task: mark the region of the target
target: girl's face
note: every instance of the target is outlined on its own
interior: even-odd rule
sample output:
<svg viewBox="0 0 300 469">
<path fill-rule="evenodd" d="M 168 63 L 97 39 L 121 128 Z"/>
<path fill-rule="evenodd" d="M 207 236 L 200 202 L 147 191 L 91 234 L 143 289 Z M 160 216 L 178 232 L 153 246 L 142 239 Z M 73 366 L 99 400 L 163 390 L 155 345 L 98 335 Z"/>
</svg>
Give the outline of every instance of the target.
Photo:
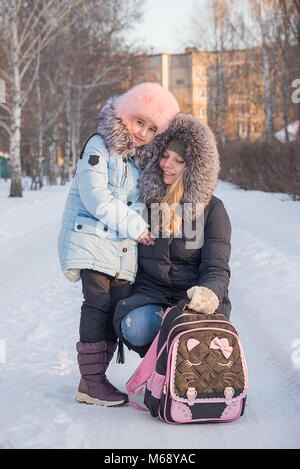
<svg viewBox="0 0 300 469">
<path fill-rule="evenodd" d="M 154 123 L 145 118 L 133 117 L 128 125 L 129 130 L 134 140 L 136 148 L 145 145 L 150 145 L 154 139 L 157 133 L 157 128 Z"/>
<path fill-rule="evenodd" d="M 160 163 L 160 167 L 162 170 L 164 183 L 168 185 L 172 184 L 177 181 L 184 171 L 185 163 L 184 159 L 177 153 L 171 150 L 165 150 L 161 158 Z"/>
</svg>

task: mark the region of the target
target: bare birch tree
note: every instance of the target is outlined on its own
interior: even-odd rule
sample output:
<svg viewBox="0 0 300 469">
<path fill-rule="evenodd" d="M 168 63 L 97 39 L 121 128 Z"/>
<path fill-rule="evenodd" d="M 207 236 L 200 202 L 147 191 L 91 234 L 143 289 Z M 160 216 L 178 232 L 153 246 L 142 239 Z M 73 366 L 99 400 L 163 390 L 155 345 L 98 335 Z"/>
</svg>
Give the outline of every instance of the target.
<svg viewBox="0 0 300 469">
<path fill-rule="evenodd" d="M 63 150 L 64 162 L 62 176 L 63 182 L 68 178 L 70 157 L 72 153 L 74 169 L 82 135 L 90 125 L 91 113 L 98 108 L 107 90 L 118 91 L 126 81 L 126 73 L 132 54 L 124 44 L 124 32 L 128 30 L 141 15 L 141 5 L 144 0 L 96 0 L 88 2 L 81 0 L 0 0 L 0 77 L 5 80 L 8 90 L 7 105 L 1 105 L 0 125 L 9 136 L 12 174 L 10 196 L 22 196 L 20 147 L 21 143 L 21 125 L 26 117 L 24 110 L 27 104 L 30 110 L 34 104 L 34 121 L 25 124 L 34 127 L 29 133 L 32 146 L 32 137 L 36 135 L 35 149 L 29 148 L 35 172 L 32 176 L 37 186 L 41 187 L 41 161 L 45 154 L 49 179 L 55 184 L 56 160 L 56 148 L 58 142 Z M 26 143 L 27 135 L 22 137 Z M 36 151 L 36 157 L 32 156 Z"/>
<path fill-rule="evenodd" d="M 210 97 L 214 102 L 214 112 L 215 132 L 217 140 L 224 144 L 226 140 L 226 124 L 227 102 L 227 82 L 228 72 L 226 68 L 226 60 L 225 56 L 229 41 L 229 23 L 230 11 L 232 0 L 213 0 L 207 2 L 206 17 L 198 16 L 193 17 L 191 21 L 193 26 L 194 38 L 195 44 L 202 50 L 207 50 L 213 52 L 214 59 L 212 65 L 212 70 L 210 73 Z"/>
<path fill-rule="evenodd" d="M 6 83 L 8 90 L 8 101 L 7 106 L 0 105 L 7 112 L 9 119 L 1 121 L 1 125 L 9 135 L 10 141 L 11 171 L 11 182 L 10 197 L 22 197 L 20 148 L 21 140 L 21 126 L 22 112 L 37 78 L 39 69 L 39 54 L 55 37 L 67 18 L 76 1 L 60 0 L 28 0 L 24 2 L 20 0 L 0 0 L 0 39 L 3 65 L 0 70 L 0 76 Z M 23 86 L 28 76 L 31 71 L 29 86 Z"/>
<path fill-rule="evenodd" d="M 274 132 L 274 113 L 276 105 L 276 98 L 279 66 L 281 58 L 279 54 L 278 39 L 280 32 L 280 17 L 278 14 L 278 0 L 251 0 L 243 3 L 245 8 L 238 16 L 238 22 L 232 25 L 233 30 L 240 42 L 240 46 L 243 50 L 246 56 L 251 69 L 251 74 L 254 79 L 252 92 L 254 99 L 253 104 L 263 105 L 265 118 L 265 134 L 267 140 L 271 140 Z M 245 95 L 250 92 L 245 87 Z"/>
<path fill-rule="evenodd" d="M 216 111 L 216 137 L 223 145 L 226 141 L 226 125 L 227 103 L 227 79 L 230 72 L 226 64 L 226 45 L 228 41 L 230 9 L 232 5 L 232 2 L 228 0 L 212 0 L 212 14 L 213 18 L 215 42 L 214 49 L 216 53 L 215 56 L 215 69 L 217 88 L 217 92 L 215 105 Z M 220 132 L 218 123 L 219 119 L 220 114 L 221 126 Z"/>
<path fill-rule="evenodd" d="M 300 78 L 300 0 L 280 0 L 280 5 L 282 9 L 282 13 L 286 25 L 286 29 L 289 33 L 289 35 L 292 39 L 292 43 L 296 44 L 297 52 L 297 58 L 295 70 L 292 71 L 297 75 L 293 78 Z M 297 105 L 297 117 L 300 122 L 300 102 Z M 300 137 L 300 131 L 299 133 L 299 139 Z"/>
<path fill-rule="evenodd" d="M 253 69 L 257 75 L 257 83 L 262 82 L 262 93 L 265 115 L 266 140 L 271 140 L 274 133 L 274 125 L 275 121 L 285 128 L 286 139 L 288 139 L 288 134 L 287 129 L 289 116 L 290 100 L 290 79 L 295 60 L 297 61 L 297 55 L 293 50 L 291 38 L 293 34 L 296 40 L 297 34 L 298 15 L 296 5 L 298 2 L 299 10 L 299 40 L 300 40 L 300 0 L 250 0 L 251 10 L 254 27 L 254 36 L 251 44 L 255 44 L 255 39 L 258 39 L 257 47 L 252 49 L 260 52 L 262 61 L 260 66 L 259 57 L 251 59 Z M 298 47 L 299 52 L 298 57 L 298 69 L 299 71 L 300 45 L 299 41 Z M 252 55 L 251 48 L 248 55 Z M 300 117 L 300 105 L 298 111 Z"/>
<path fill-rule="evenodd" d="M 72 168 L 74 173 L 80 150 L 82 137 L 87 138 L 100 106 L 107 95 L 116 94 L 127 85 L 128 69 L 134 54 L 138 52 L 133 48 L 125 45 L 124 35 L 141 16 L 141 7 L 143 0 L 129 0 L 125 2 L 121 0 L 96 0 L 86 4 L 84 10 L 80 11 L 72 29 L 72 34 L 66 35 L 65 39 L 66 47 L 64 60 L 67 64 L 67 71 L 68 75 L 65 80 L 65 87 L 66 99 L 64 112 L 65 132 L 65 162 L 62 173 L 62 184 L 68 178 L 69 158 L 72 154 Z"/>
<path fill-rule="evenodd" d="M 257 21 L 259 34 L 260 34 L 260 43 L 263 61 L 263 76 L 265 96 L 265 104 L 264 102 L 266 121 L 266 137 L 268 141 L 272 138 L 274 129 L 273 126 L 273 105 L 271 79 L 271 70 L 270 61 L 268 53 L 268 42 L 270 38 L 270 31 L 275 19 L 275 0 L 250 0 L 251 5 L 255 20 Z"/>
</svg>

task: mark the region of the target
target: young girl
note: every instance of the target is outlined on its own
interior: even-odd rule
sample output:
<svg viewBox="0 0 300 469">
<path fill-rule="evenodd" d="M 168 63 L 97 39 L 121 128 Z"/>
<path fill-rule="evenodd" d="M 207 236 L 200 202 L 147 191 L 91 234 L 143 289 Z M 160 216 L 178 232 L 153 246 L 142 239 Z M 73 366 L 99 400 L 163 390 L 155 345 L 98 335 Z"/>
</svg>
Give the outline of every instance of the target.
<svg viewBox="0 0 300 469">
<path fill-rule="evenodd" d="M 139 171 L 135 164 L 136 149 L 151 144 L 156 135 L 164 131 L 179 110 L 178 104 L 173 95 L 156 83 L 143 83 L 134 87 L 121 96 L 110 98 L 99 113 L 97 134 L 93 135 L 86 144 L 78 163 L 75 176 L 67 198 L 58 244 L 59 255 L 61 266 L 68 279 L 75 281 L 81 277 L 84 300 L 81 309 L 80 330 L 80 340 L 77 344 L 78 360 L 81 377 L 76 399 L 81 402 L 110 406 L 119 405 L 128 401 L 127 395 L 116 389 L 107 379 L 105 373 L 117 346 L 117 338 L 113 329 L 113 314 L 116 303 L 130 294 L 130 282 L 134 282 L 137 266 L 137 241 L 147 244 L 154 242 L 147 224 L 139 213 L 137 184 L 139 176 Z"/>
<path fill-rule="evenodd" d="M 211 131 L 202 121 L 189 115 L 178 114 L 166 132 L 156 137 L 152 146 L 152 156 L 148 161 L 139 181 L 140 199 L 148 208 L 150 230 L 156 238 L 154 246 L 139 245 L 139 268 L 131 296 L 117 304 L 114 323 L 117 335 L 130 348 L 144 356 L 160 327 L 162 314 L 167 307 L 185 298 L 191 309 L 208 314 L 221 313 L 229 318 L 231 307 L 228 292 L 230 273 L 229 265 L 231 229 L 230 221 L 222 201 L 213 195 L 219 172 L 219 158 L 215 140 Z M 166 208 L 173 207 L 169 219 Z M 161 208 L 160 216 L 156 216 L 157 206 Z"/>
</svg>

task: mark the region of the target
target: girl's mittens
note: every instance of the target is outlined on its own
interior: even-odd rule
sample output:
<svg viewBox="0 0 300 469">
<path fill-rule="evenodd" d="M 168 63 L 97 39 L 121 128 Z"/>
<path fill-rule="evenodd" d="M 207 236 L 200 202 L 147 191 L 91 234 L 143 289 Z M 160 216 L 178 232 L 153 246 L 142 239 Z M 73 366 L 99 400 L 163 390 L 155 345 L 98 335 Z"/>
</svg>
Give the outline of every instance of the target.
<svg viewBox="0 0 300 469">
<path fill-rule="evenodd" d="M 80 269 L 67 269 L 69 270 L 64 270 L 63 272 L 67 279 L 73 282 L 75 282 L 79 280 L 80 278 Z"/>
</svg>

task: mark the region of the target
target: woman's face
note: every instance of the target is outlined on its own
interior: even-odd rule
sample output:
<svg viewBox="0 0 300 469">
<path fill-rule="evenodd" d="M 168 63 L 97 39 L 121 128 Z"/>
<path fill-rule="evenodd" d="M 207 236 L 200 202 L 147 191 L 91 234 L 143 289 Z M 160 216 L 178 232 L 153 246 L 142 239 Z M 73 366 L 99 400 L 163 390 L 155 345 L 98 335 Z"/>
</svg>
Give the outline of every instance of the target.
<svg viewBox="0 0 300 469">
<path fill-rule="evenodd" d="M 160 163 L 160 167 L 162 170 L 164 183 L 168 185 L 172 184 L 177 181 L 183 172 L 185 166 L 185 162 L 183 158 L 177 153 L 171 150 L 165 150 L 161 158 Z"/>
<path fill-rule="evenodd" d="M 150 145 L 154 139 L 157 133 L 157 128 L 153 122 L 145 118 L 135 117 L 129 121 L 128 128 L 134 140 L 135 146 L 138 147 L 146 145 Z"/>
</svg>

